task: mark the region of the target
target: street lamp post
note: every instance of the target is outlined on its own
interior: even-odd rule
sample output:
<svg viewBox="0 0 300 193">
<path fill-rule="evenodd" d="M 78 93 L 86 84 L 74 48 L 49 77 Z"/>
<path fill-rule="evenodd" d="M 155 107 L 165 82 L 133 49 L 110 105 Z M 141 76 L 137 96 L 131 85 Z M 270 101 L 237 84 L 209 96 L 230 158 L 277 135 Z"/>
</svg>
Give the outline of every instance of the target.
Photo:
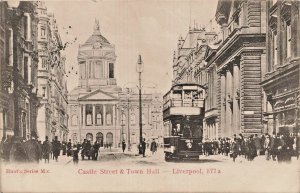
<svg viewBox="0 0 300 193">
<path fill-rule="evenodd" d="M 127 105 L 128 115 L 127 119 L 128 125 L 128 151 L 131 151 L 131 147 L 130 134 L 130 100 L 129 102 L 130 98 L 129 98 L 130 96 L 129 89 L 127 89 Z"/>
<path fill-rule="evenodd" d="M 136 69 L 139 74 L 139 84 L 138 88 L 139 92 L 139 127 L 140 131 L 139 150 L 139 154 L 142 154 L 143 153 L 142 148 L 142 143 L 143 139 L 142 134 L 142 102 L 141 93 L 142 89 L 141 82 L 141 74 L 143 71 L 143 64 L 142 60 L 141 55 L 139 55 L 137 64 L 137 68 Z"/>
<path fill-rule="evenodd" d="M 124 139 L 124 110 L 125 109 L 121 108 L 121 128 L 122 126 L 121 135 L 121 145 Z"/>
</svg>

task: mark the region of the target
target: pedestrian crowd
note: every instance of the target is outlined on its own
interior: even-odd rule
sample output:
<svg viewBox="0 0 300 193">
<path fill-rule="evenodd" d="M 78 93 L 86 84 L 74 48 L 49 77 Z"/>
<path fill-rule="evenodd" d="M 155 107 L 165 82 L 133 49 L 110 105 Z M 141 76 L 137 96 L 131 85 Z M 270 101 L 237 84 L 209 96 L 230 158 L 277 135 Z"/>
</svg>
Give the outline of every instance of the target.
<svg viewBox="0 0 300 193">
<path fill-rule="evenodd" d="M 221 155 L 230 156 L 235 161 L 238 156 L 243 156 L 247 161 L 252 161 L 258 156 L 264 155 L 266 160 L 271 160 L 280 162 L 291 162 L 291 157 L 296 156 L 299 160 L 300 148 L 300 136 L 285 134 L 274 133 L 270 135 L 266 133 L 266 134 L 259 136 L 256 134 L 245 137 L 241 134 L 237 135 L 239 136 L 234 135 L 233 138 L 220 138 L 217 140 L 210 140 L 206 139 L 202 144 L 203 154 L 207 156 L 221 154 Z"/>
<path fill-rule="evenodd" d="M 8 136 L 7 138 L 3 137 L 0 146 L 0 153 L 1 157 L 4 161 L 17 162 L 34 162 L 39 163 L 40 159 L 45 159 L 45 162 L 49 162 L 50 156 L 54 160 L 58 161 L 58 157 L 63 146 L 60 141 L 58 141 L 57 135 L 52 142 L 49 142 L 48 137 L 46 137 L 44 142 L 39 141 L 36 133 L 32 132 L 30 140 L 26 140 L 21 137 L 12 136 Z"/>
<path fill-rule="evenodd" d="M 61 154 L 73 158 L 74 164 L 77 164 L 79 160 L 79 153 L 81 153 L 82 161 L 86 156 L 90 160 L 98 160 L 98 154 L 100 151 L 100 144 L 97 140 L 93 144 L 88 140 L 84 139 L 83 144 L 77 143 L 72 143 L 70 139 L 68 143 L 59 141 L 57 135 L 50 143 L 48 136 L 46 136 L 44 142 L 42 143 L 38 140 L 37 135 L 33 132 L 31 135 L 31 139 L 27 140 L 20 137 L 13 136 L 5 138 L 3 136 L 0 146 L 0 156 L 4 161 L 15 162 L 32 162 L 39 163 L 43 158 L 45 161 L 45 163 L 49 163 L 49 160 L 52 159 L 58 162 L 58 158 Z"/>
</svg>

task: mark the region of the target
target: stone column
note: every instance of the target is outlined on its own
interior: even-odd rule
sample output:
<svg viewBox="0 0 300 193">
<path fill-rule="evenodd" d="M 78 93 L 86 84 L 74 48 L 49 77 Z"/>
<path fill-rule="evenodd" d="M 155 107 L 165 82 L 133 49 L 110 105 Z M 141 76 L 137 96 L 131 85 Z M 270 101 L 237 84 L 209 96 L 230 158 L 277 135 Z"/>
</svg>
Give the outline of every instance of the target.
<svg viewBox="0 0 300 193">
<path fill-rule="evenodd" d="M 92 109 L 93 107 L 92 111 L 93 109 L 92 114 L 92 119 L 93 125 L 97 125 L 94 123 L 96 123 L 96 119 L 95 110 L 95 104 L 93 104 Z"/>
<path fill-rule="evenodd" d="M 233 134 L 238 134 L 239 128 L 240 127 L 239 124 L 239 104 L 238 106 L 239 101 L 237 97 L 237 91 L 239 88 L 239 68 L 237 63 L 234 63 L 233 70 L 233 119 L 232 128 Z"/>
<path fill-rule="evenodd" d="M 227 137 L 231 137 L 232 119 L 232 113 L 231 106 L 229 102 L 232 97 L 232 75 L 229 69 L 227 69 L 226 72 L 226 135 Z"/>
<path fill-rule="evenodd" d="M 221 79 L 221 97 L 220 101 L 221 103 L 221 113 L 220 117 L 221 123 L 220 128 L 221 126 L 221 133 L 222 137 L 224 137 L 226 133 L 226 108 L 225 104 L 226 106 L 226 101 L 223 100 L 226 99 L 226 78 L 224 73 L 220 73 Z"/>
<path fill-rule="evenodd" d="M 107 105 L 103 104 L 103 126 L 107 125 L 106 124 L 106 106 Z"/>
<path fill-rule="evenodd" d="M 12 28 L 9 28 L 9 66 L 13 66 L 13 54 L 14 56 L 13 47 L 13 32 Z"/>
<path fill-rule="evenodd" d="M 24 13 L 24 16 L 26 16 L 27 22 L 27 29 L 23 29 L 26 30 L 27 35 L 27 39 L 25 40 L 31 40 L 31 21 L 30 14 L 28 13 Z"/>
<path fill-rule="evenodd" d="M 28 73 L 27 71 L 28 75 L 28 82 L 26 83 L 31 84 L 32 83 L 31 74 L 32 70 L 31 65 L 31 56 L 28 56 L 28 64 L 27 62 L 28 68 Z"/>
<path fill-rule="evenodd" d="M 87 105 L 83 104 L 83 110 L 82 114 L 83 116 L 83 120 L 82 125 L 85 126 L 86 124 L 86 106 Z"/>
<path fill-rule="evenodd" d="M 82 106 L 80 103 L 78 107 L 79 109 L 79 114 L 77 114 L 78 118 L 78 124 L 81 125 L 82 125 L 82 116 L 83 114 L 82 110 Z M 70 109 L 71 111 L 71 108 Z M 72 120 L 71 121 L 72 123 Z"/>
<path fill-rule="evenodd" d="M 116 119 L 115 121 L 116 116 L 115 113 L 116 113 L 115 109 L 116 105 L 114 103 L 113 108 L 113 110 L 111 118 L 112 118 L 113 127 L 114 126 L 116 126 Z"/>
</svg>

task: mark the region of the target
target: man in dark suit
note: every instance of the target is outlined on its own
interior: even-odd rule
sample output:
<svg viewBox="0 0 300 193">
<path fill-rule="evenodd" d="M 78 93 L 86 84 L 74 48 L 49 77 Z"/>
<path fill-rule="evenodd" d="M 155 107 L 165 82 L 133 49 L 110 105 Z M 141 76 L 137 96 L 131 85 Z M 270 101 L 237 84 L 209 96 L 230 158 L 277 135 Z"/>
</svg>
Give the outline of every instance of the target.
<svg viewBox="0 0 300 193">
<path fill-rule="evenodd" d="M 142 145 L 142 149 L 143 157 L 145 157 L 146 145 L 145 138 L 144 138 L 141 145 Z"/>
<path fill-rule="evenodd" d="M 58 142 L 58 136 L 55 136 L 55 139 L 52 145 L 53 145 L 52 149 L 53 147 L 53 154 L 56 161 L 57 163 L 58 159 L 59 154 L 60 156 L 61 144 L 59 140 Z"/>
</svg>

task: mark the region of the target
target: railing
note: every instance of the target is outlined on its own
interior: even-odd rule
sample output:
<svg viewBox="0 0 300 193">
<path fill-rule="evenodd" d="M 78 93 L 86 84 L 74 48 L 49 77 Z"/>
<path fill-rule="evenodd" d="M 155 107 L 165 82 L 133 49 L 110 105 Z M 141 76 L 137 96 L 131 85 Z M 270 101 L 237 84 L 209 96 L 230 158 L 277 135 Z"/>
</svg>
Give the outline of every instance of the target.
<svg viewBox="0 0 300 193">
<path fill-rule="evenodd" d="M 197 107 L 202 108 L 204 103 L 203 104 L 203 100 L 195 99 L 173 99 L 166 101 L 164 104 L 164 110 L 170 107 Z"/>
</svg>

